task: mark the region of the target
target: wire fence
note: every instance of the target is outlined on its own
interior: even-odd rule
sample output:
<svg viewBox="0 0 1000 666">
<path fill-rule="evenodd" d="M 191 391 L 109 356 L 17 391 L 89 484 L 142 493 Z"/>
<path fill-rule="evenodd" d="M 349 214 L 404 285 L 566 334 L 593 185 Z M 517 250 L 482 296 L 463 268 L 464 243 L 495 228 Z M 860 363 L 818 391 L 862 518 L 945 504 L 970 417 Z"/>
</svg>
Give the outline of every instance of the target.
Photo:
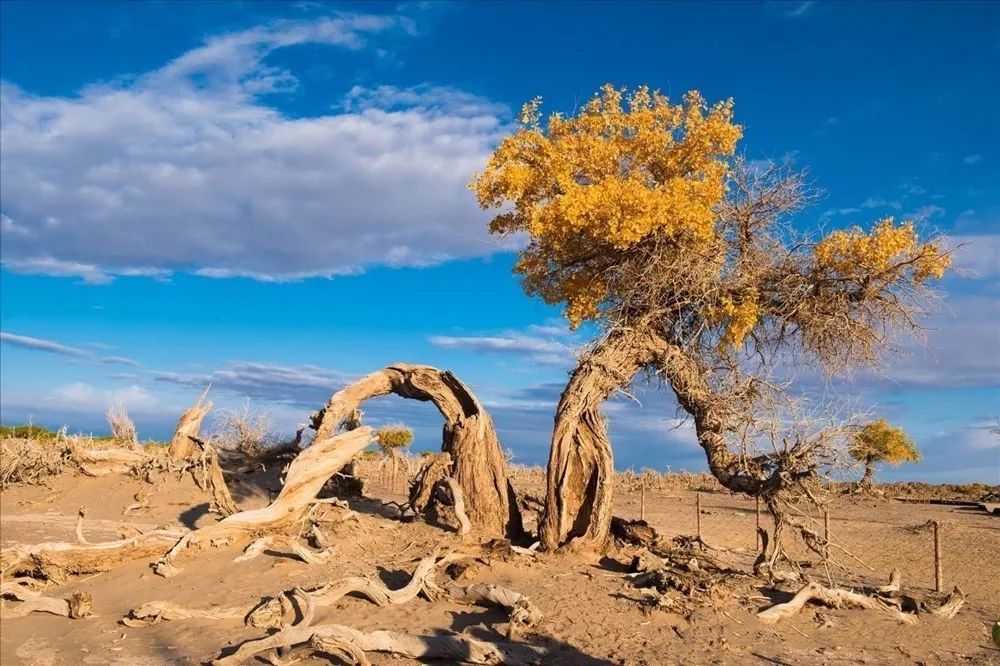
<svg viewBox="0 0 1000 666">
<path fill-rule="evenodd" d="M 997 554 L 1000 543 L 1000 520 L 964 507 L 943 507 L 928 505 L 896 505 L 887 502 L 844 499 L 831 502 L 825 510 L 802 511 L 799 517 L 828 544 L 828 562 L 795 534 L 786 532 L 782 544 L 789 557 L 805 570 L 815 570 L 818 577 L 831 573 L 839 581 L 856 584 L 885 584 L 892 569 L 899 569 L 907 587 L 946 591 L 957 585 L 967 592 L 974 591 L 1000 599 L 1000 559 Z M 621 499 L 615 513 L 625 518 L 645 520 L 664 536 L 699 536 L 709 544 L 750 553 L 759 552 L 758 525 L 773 535 L 774 523 L 766 509 L 753 499 L 722 493 L 681 492 L 676 494 L 639 491 Z"/>
<path fill-rule="evenodd" d="M 884 585 L 892 569 L 899 569 L 906 588 L 949 591 L 956 585 L 972 595 L 1000 600 L 1000 519 L 966 507 L 903 503 L 854 495 L 831 495 L 824 510 L 804 504 L 797 516 L 828 544 L 827 561 L 788 529 L 781 543 L 786 553 L 805 571 L 814 571 L 819 581 L 831 575 L 839 584 Z M 766 508 L 754 499 L 720 490 L 714 479 L 706 474 L 655 475 L 627 473 L 617 474 L 614 514 L 627 519 L 644 519 L 664 537 L 699 536 L 709 544 L 743 552 L 750 564 L 760 549 L 758 526 L 773 535 L 774 523 Z M 382 494 L 405 495 L 409 481 L 425 461 L 409 455 L 397 461 L 373 456 L 358 462 L 358 472 Z M 544 469 L 515 467 L 511 474 L 519 493 L 544 493 Z"/>
</svg>

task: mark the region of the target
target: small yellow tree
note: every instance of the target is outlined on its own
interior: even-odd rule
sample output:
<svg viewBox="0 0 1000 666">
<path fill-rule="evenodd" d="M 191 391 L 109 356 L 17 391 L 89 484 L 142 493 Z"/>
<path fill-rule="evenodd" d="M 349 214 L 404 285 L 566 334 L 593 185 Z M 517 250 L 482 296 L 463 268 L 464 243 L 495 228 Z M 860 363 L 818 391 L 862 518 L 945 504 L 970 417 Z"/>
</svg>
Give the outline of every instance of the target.
<svg viewBox="0 0 1000 666">
<path fill-rule="evenodd" d="M 911 438 L 900 428 L 889 425 L 883 417 L 861 427 L 853 437 L 850 446 L 849 451 L 852 457 L 865 464 L 865 472 L 861 482 L 862 487 L 872 485 L 875 463 L 884 462 L 897 466 L 904 462 L 920 462 L 921 455 Z"/>
<path fill-rule="evenodd" d="M 401 424 L 392 424 L 382 427 L 376 431 L 376 440 L 378 445 L 383 452 L 390 455 L 398 451 L 398 449 L 407 447 L 413 442 L 413 431 L 408 427 Z"/>
</svg>

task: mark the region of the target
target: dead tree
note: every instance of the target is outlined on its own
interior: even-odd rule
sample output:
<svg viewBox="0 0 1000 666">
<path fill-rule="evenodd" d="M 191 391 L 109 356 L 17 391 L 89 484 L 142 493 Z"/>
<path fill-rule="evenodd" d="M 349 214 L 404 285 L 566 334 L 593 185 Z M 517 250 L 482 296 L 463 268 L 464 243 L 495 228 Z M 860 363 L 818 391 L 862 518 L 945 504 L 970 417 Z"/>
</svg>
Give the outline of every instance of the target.
<svg viewBox="0 0 1000 666">
<path fill-rule="evenodd" d="M 450 455 L 454 465 L 451 475 L 462 489 L 472 529 L 484 536 L 507 537 L 520 535 L 522 531 L 521 517 L 516 502 L 516 497 L 508 478 L 506 462 L 491 418 L 472 391 L 450 372 L 427 366 L 395 364 L 373 373 L 335 393 L 324 408 L 312 416 L 312 426 L 316 431 L 317 440 L 329 437 L 346 417 L 365 400 L 392 393 L 404 398 L 433 402 L 444 418 L 442 450 Z"/>
<path fill-rule="evenodd" d="M 180 418 L 168 450 L 169 456 L 172 460 L 178 460 L 190 458 L 195 453 L 195 441 L 199 436 L 202 422 L 212 407 L 212 401 L 204 402 L 209 389 L 207 387 L 192 407 L 184 412 Z"/>
</svg>

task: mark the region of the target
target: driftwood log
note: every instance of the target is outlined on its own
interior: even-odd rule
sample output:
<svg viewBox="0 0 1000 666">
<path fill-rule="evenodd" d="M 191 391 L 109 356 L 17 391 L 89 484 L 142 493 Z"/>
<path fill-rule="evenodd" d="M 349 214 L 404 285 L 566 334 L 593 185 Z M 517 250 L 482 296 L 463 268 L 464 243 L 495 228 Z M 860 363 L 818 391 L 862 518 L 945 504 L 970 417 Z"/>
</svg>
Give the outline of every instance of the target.
<svg viewBox="0 0 1000 666">
<path fill-rule="evenodd" d="M 370 374 L 334 394 L 323 409 L 312 416 L 312 423 L 318 441 L 331 436 L 343 420 L 364 400 L 392 393 L 405 398 L 433 402 L 444 418 L 442 451 L 449 454 L 454 464 L 451 474 L 463 490 L 471 529 L 485 536 L 500 537 L 521 536 L 522 524 L 515 493 L 509 482 L 506 461 L 491 418 L 473 392 L 450 372 L 428 366 L 396 364 Z"/>
</svg>

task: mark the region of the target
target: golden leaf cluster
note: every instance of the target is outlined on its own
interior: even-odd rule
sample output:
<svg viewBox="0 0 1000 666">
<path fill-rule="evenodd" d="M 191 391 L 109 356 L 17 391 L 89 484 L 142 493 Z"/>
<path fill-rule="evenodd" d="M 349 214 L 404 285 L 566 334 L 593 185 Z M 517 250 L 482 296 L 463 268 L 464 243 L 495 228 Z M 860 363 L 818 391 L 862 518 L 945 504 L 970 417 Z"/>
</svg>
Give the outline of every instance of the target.
<svg viewBox="0 0 1000 666">
<path fill-rule="evenodd" d="M 697 92 L 689 92 L 677 105 L 658 92 L 642 86 L 630 92 L 607 85 L 573 117 L 550 114 L 543 128 L 538 98 L 523 107 L 520 130 L 505 139 L 470 185 L 483 208 L 511 207 L 495 216 L 489 227 L 495 235 L 527 231 L 531 242 L 521 255 L 515 270 L 524 276 L 526 291 L 540 295 L 549 303 L 565 303 L 567 317 L 574 326 L 598 316 L 600 303 L 608 296 L 608 284 L 601 274 L 607 265 L 590 260 L 596 256 L 613 257 L 654 236 L 674 240 L 679 247 L 697 247 L 713 239 L 715 232 L 715 208 L 726 193 L 727 162 L 743 132 L 733 121 L 732 100 L 711 105 Z"/>
<path fill-rule="evenodd" d="M 869 234 L 857 227 L 850 230 L 833 232 L 815 246 L 814 251 L 817 266 L 844 276 L 878 276 L 893 267 L 907 266 L 911 269 L 914 282 L 921 283 L 931 278 L 940 279 L 950 264 L 952 258 L 935 242 L 920 244 L 913 222 L 907 221 L 897 225 L 891 216 L 877 222 Z"/>
</svg>

